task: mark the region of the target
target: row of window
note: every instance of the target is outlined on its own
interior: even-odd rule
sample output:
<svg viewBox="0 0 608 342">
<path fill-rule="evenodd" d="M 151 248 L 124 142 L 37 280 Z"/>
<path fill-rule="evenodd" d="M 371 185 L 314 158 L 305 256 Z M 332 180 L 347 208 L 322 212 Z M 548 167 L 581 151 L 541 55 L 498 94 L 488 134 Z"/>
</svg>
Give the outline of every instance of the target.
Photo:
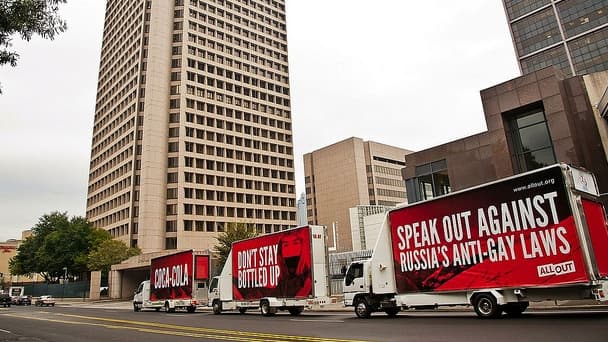
<svg viewBox="0 0 608 342">
<path fill-rule="evenodd" d="M 121 115 L 121 120 L 116 120 L 116 123 L 111 125 L 112 127 L 109 126 L 101 132 L 95 132 L 93 139 L 91 156 L 95 156 L 105 148 L 114 143 L 119 137 L 128 132 L 132 130 L 135 125 L 135 120 L 132 116 L 129 120 L 123 120 L 128 117 L 128 112 L 123 112 L 123 115 Z M 113 129 L 119 125 L 118 129 Z"/>
<path fill-rule="evenodd" d="M 199 7 L 203 13 L 217 15 L 218 19 L 223 18 L 231 22 L 262 31 L 264 30 L 264 24 L 284 31 L 286 30 L 285 21 L 285 16 L 284 11 L 280 12 L 260 5 L 262 8 L 257 8 L 257 11 L 235 5 L 229 1 L 226 1 L 225 7 L 223 4 L 218 6 L 208 5 L 203 2 L 199 2 Z M 252 18 L 248 20 L 246 17 Z"/>
<path fill-rule="evenodd" d="M 242 193 L 229 191 L 217 191 L 207 188 L 203 189 L 186 187 L 184 190 L 184 198 L 188 199 L 192 199 L 233 203 L 239 203 L 278 207 L 278 206 L 287 207 L 291 207 L 295 206 L 294 199 L 290 197 L 272 196 L 265 194 Z M 287 191 L 287 185 L 272 183 L 273 195 L 280 195 L 290 193 Z M 169 188 L 167 191 L 167 199 L 177 199 L 178 193 L 177 188 Z M 268 192 L 270 190 L 264 190 Z"/>
<path fill-rule="evenodd" d="M 220 115 L 224 115 L 228 118 L 234 118 L 237 120 L 243 120 L 243 121 L 285 130 L 291 133 L 291 122 L 256 114 L 228 108 L 207 104 L 206 111 Z M 223 120 L 210 117 L 199 114 L 190 113 L 186 112 L 186 121 L 191 123 L 224 129 L 224 124 Z M 232 131 L 232 125 L 239 125 L 226 120 L 226 128 Z"/>
<path fill-rule="evenodd" d="M 383 166 L 379 165 L 373 165 L 373 168 L 374 172 L 383 174 L 397 176 L 401 176 L 401 169 L 397 169 Z"/>
<path fill-rule="evenodd" d="M 91 169 L 96 168 L 93 174 L 103 173 L 121 163 L 129 153 L 126 149 L 132 149 L 132 143 L 135 139 L 133 130 L 131 132 L 125 135 L 121 138 L 116 140 L 111 146 L 102 153 L 95 157 L 91 160 L 90 165 Z M 120 154 L 116 155 L 114 154 L 120 151 Z M 109 159 L 112 155 L 115 155 L 113 158 Z M 101 165 L 98 167 L 96 166 Z"/>
<path fill-rule="evenodd" d="M 94 204 L 102 200 L 103 199 L 118 193 L 126 189 L 130 189 L 131 183 L 131 179 L 132 178 L 128 177 L 112 184 L 94 195 L 91 193 L 88 194 L 87 203 L 87 208 Z"/>
<path fill-rule="evenodd" d="M 398 198 L 406 199 L 406 192 L 404 191 L 393 190 L 380 188 L 377 188 L 376 193 L 379 196 L 391 197 Z"/>
<path fill-rule="evenodd" d="M 567 43 L 574 66 L 577 74 L 587 74 L 608 69 L 608 28 L 604 28 L 578 38 Z M 569 77 L 572 73 L 566 51 L 562 44 L 556 47 L 542 52 L 521 60 L 522 68 L 525 73 L 535 71 L 551 65 L 555 66 L 562 70 Z"/>
<path fill-rule="evenodd" d="M 104 113 L 110 113 L 108 119 L 110 119 L 118 112 L 136 98 L 137 92 L 136 88 L 139 81 L 137 76 L 140 70 L 139 62 L 125 66 L 129 69 L 123 72 L 122 68 L 119 73 L 115 73 L 111 75 L 105 73 L 103 77 L 108 77 L 108 81 L 104 86 L 99 85 L 95 109 Z M 104 125 L 101 121 L 100 125 Z"/>
<path fill-rule="evenodd" d="M 208 49 L 187 45 L 187 51 L 188 55 L 200 57 L 208 61 L 216 62 L 216 69 L 215 73 L 219 76 L 224 77 L 224 70 L 230 70 L 227 68 L 232 68 L 232 70 L 241 70 L 258 75 L 268 80 L 273 80 L 287 84 L 290 82 L 287 74 L 288 70 L 288 66 L 277 62 L 267 62 L 257 55 L 243 52 L 243 59 L 257 64 L 251 64 L 227 57 L 217 53 L 217 48 L 213 52 Z M 182 50 L 180 46 L 172 47 L 172 56 L 181 56 Z M 179 74 L 171 74 L 174 81 L 179 80 Z M 218 64 L 226 66 L 227 69 L 219 68 Z M 174 64 L 174 68 L 178 67 L 182 64 Z M 189 67 L 194 68 L 189 60 Z M 272 68 L 277 71 L 269 70 Z"/>
<path fill-rule="evenodd" d="M 268 151 L 275 153 L 285 154 L 291 156 L 293 147 L 280 144 L 271 143 L 264 141 L 249 139 L 222 133 L 216 133 L 209 130 L 197 129 L 190 127 L 186 127 L 186 137 L 208 140 L 223 144 L 234 145 L 248 148 L 252 148 L 256 150 Z M 243 159 L 243 153 L 247 161 L 251 161 L 257 159 L 258 163 L 262 154 L 257 154 L 257 158 L 250 152 L 244 151 L 240 149 L 236 150 L 228 149 L 218 146 L 206 145 L 206 154 L 230 158 Z M 277 133 L 273 131 L 262 130 L 255 128 L 249 131 L 254 135 L 281 141 L 285 139 L 282 133 Z M 185 146 L 188 152 L 193 152 L 195 147 L 194 142 L 186 142 Z M 178 152 L 177 142 L 169 144 L 169 152 Z M 205 146 L 201 144 L 196 144 L 197 153 L 204 151 Z M 236 154 L 236 158 L 231 156 Z"/>
<path fill-rule="evenodd" d="M 233 96 L 223 96 L 222 93 L 218 92 L 209 91 L 208 94 L 212 94 L 207 98 L 217 102 L 225 99 L 226 107 L 204 101 L 200 101 L 187 97 L 186 100 L 186 108 L 217 115 L 229 118 L 241 111 L 231 108 L 232 106 L 240 108 L 246 111 L 251 110 L 281 117 L 290 118 L 290 111 L 267 105 L 269 103 L 259 103 L 255 101 L 245 100 L 238 98 L 234 99 L 234 106 L 233 103 Z M 181 106 L 181 101 L 178 97 L 173 99 L 170 99 L 169 104 L 170 109 L 179 109 Z M 282 105 L 289 106 L 289 101 L 277 97 L 275 101 L 282 101 Z"/>
<path fill-rule="evenodd" d="M 129 213 L 130 211 L 128 207 L 124 209 L 120 210 L 109 215 L 107 215 L 98 219 L 92 219 L 92 222 L 95 227 L 109 227 L 113 225 L 130 219 Z M 119 228 L 120 233 L 120 227 L 125 227 L 128 225 L 123 223 Z M 86 216 L 90 219 L 92 217 Z"/>
<path fill-rule="evenodd" d="M 210 216 L 213 217 L 225 217 L 273 220 L 288 220 L 295 219 L 295 212 L 282 210 L 270 210 L 222 206 L 206 205 L 200 205 L 188 203 L 183 205 L 184 215 Z M 168 216 L 177 215 L 177 204 L 168 204 L 166 213 Z"/>
<path fill-rule="evenodd" d="M 132 149 L 130 148 L 125 151 L 129 152 L 124 156 L 125 163 L 118 168 L 100 178 L 101 174 L 96 171 L 92 171 L 89 176 L 89 182 L 91 182 L 88 188 L 88 192 L 91 193 L 98 190 L 106 185 L 111 183 L 117 179 L 121 178 L 126 175 L 130 175 L 130 171 L 132 170 L 132 163 L 130 159 L 132 153 Z"/>
<path fill-rule="evenodd" d="M 551 0 L 504 0 L 505 7 L 506 7 L 509 18 L 512 20 L 538 9 L 551 3 Z"/>
<path fill-rule="evenodd" d="M 386 185 L 398 187 L 404 187 L 405 185 L 404 181 L 401 179 L 395 179 L 380 177 L 375 177 L 375 183 L 381 185 Z M 372 184 L 374 183 L 369 183 Z"/>
<path fill-rule="evenodd" d="M 120 207 L 124 207 L 126 204 L 130 204 L 131 197 L 130 196 L 130 192 L 126 192 L 118 196 L 116 194 L 107 201 L 87 211 L 87 217 L 96 217 Z M 121 220 L 129 217 L 123 217 L 119 215 L 116 219 Z M 120 211 L 121 213 L 124 209 Z M 126 213 L 128 214 L 128 210 Z"/>
<path fill-rule="evenodd" d="M 109 229 L 108 230 L 108 231 L 113 238 L 115 238 L 129 234 L 128 224 L 122 224 L 117 227 Z M 95 225 L 98 227 L 101 227 L 99 226 Z"/>
<path fill-rule="evenodd" d="M 100 62 L 100 69 L 104 75 L 109 69 L 116 70 L 118 65 L 122 65 L 128 58 L 139 44 L 140 40 L 142 20 L 141 8 L 136 1 L 117 1 L 122 5 L 119 9 L 108 6 L 106 10 L 106 19 L 104 23 L 104 31 L 102 45 L 103 47 Z M 149 15 L 145 17 L 149 20 Z"/>
<path fill-rule="evenodd" d="M 207 16 L 201 13 L 190 10 L 190 17 L 188 21 L 188 26 L 191 32 L 188 35 L 188 40 L 195 43 L 198 39 L 199 44 L 203 44 L 206 39 L 210 44 L 214 43 L 221 44 L 227 48 L 242 46 L 248 50 L 252 50 L 256 52 L 260 51 L 262 55 L 267 55 L 283 62 L 287 62 L 286 54 L 287 50 L 287 46 L 285 43 L 287 38 L 286 34 L 266 28 L 265 35 L 263 29 L 261 34 L 253 32 L 230 23 L 225 23 L 221 20 L 217 20 L 211 16 Z M 204 34 L 204 37 L 198 37 L 192 32 L 199 32 Z M 217 40 L 209 39 L 212 37 L 218 38 Z M 181 37 L 173 37 L 179 38 L 181 42 Z"/>
</svg>

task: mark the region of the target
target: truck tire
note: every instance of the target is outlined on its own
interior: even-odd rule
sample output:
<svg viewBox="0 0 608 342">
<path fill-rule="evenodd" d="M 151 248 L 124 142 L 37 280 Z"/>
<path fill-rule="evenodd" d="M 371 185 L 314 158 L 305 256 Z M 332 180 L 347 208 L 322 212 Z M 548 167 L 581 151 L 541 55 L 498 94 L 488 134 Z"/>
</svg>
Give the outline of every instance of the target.
<svg viewBox="0 0 608 342">
<path fill-rule="evenodd" d="M 529 304 L 528 302 L 520 302 L 518 303 L 509 303 L 505 305 L 503 309 L 506 314 L 511 317 L 520 317 L 522 314 L 527 308 Z"/>
<path fill-rule="evenodd" d="M 240 314 L 245 314 L 247 310 L 247 308 L 245 307 L 239 307 L 238 311 L 239 311 Z"/>
<path fill-rule="evenodd" d="M 389 316 L 387 317 L 392 317 L 390 318 L 397 316 L 400 310 L 400 308 L 396 307 L 392 308 L 389 308 L 384 310 L 384 312 Z"/>
<path fill-rule="evenodd" d="M 188 307 L 187 308 L 187 312 L 190 313 L 194 313 L 196 310 L 196 306 L 190 306 Z"/>
<path fill-rule="evenodd" d="M 473 304 L 475 311 L 479 318 L 487 319 L 490 318 L 497 318 L 501 316 L 502 310 L 497 303 L 496 298 L 492 294 L 488 293 L 482 293 L 474 297 Z"/>
<path fill-rule="evenodd" d="M 371 310 L 369 305 L 365 299 L 361 299 L 356 302 L 354 310 L 357 317 L 360 318 L 370 318 L 371 316 Z"/>
<path fill-rule="evenodd" d="M 267 317 L 272 316 L 274 316 L 276 313 L 276 308 L 272 308 L 267 300 L 265 300 L 260 303 L 260 310 L 262 315 Z"/>
<path fill-rule="evenodd" d="M 166 302 L 164 308 L 165 312 L 167 313 L 171 313 L 175 312 L 175 308 L 171 308 L 168 302 Z"/>
<path fill-rule="evenodd" d="M 293 307 L 288 309 L 290 315 L 294 316 L 298 316 L 299 315 L 303 312 L 304 308 L 305 307 Z"/>
<path fill-rule="evenodd" d="M 212 310 L 215 315 L 219 315 L 222 311 L 222 306 L 220 301 L 219 300 L 215 300 L 212 305 Z"/>
</svg>

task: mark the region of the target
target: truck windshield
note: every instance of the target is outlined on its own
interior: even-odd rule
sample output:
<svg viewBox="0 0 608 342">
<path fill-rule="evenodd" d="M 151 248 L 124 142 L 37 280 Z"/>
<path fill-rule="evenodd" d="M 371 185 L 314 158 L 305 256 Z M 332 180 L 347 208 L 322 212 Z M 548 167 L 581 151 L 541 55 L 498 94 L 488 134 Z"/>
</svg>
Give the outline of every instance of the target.
<svg viewBox="0 0 608 342">
<path fill-rule="evenodd" d="M 355 263 L 351 264 L 347 272 L 345 279 L 345 285 L 351 285 L 354 280 L 354 279 L 359 278 L 363 276 L 363 264 L 359 263 Z"/>
<path fill-rule="evenodd" d="M 216 287 L 217 289 L 218 280 L 217 278 L 213 278 L 211 282 L 209 287 L 209 291 L 213 291 Z"/>
</svg>

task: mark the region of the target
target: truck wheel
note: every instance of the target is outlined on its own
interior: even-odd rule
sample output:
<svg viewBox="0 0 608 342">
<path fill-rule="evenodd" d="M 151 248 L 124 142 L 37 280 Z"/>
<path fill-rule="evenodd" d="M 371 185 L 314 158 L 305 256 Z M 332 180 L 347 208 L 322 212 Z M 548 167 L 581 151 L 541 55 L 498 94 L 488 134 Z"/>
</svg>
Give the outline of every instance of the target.
<svg viewBox="0 0 608 342">
<path fill-rule="evenodd" d="M 196 306 L 190 306 L 188 307 L 187 308 L 187 312 L 190 313 L 194 313 L 196 310 Z"/>
<path fill-rule="evenodd" d="M 133 306 L 134 312 L 138 312 L 141 311 L 141 306 L 140 308 L 139 304 L 133 304 Z"/>
<path fill-rule="evenodd" d="M 389 308 L 384 310 L 386 314 L 390 317 L 395 317 L 398 313 L 400 310 L 400 308 L 396 307 L 394 308 Z"/>
<path fill-rule="evenodd" d="M 262 315 L 265 316 L 272 316 L 276 314 L 276 308 L 274 308 L 270 307 L 270 305 L 268 301 L 265 300 L 260 303 L 260 310 Z"/>
<path fill-rule="evenodd" d="M 365 299 L 362 299 L 358 301 L 357 302 L 354 310 L 357 317 L 360 318 L 370 318 L 371 316 L 371 310 L 369 306 L 369 305 Z"/>
<path fill-rule="evenodd" d="M 476 313 L 479 317 L 484 319 L 491 318 L 497 318 L 501 315 L 502 311 L 500 307 L 497 303 L 496 298 L 492 294 L 486 293 L 482 293 L 475 297 L 473 305 Z"/>
<path fill-rule="evenodd" d="M 175 312 L 175 308 L 170 308 L 170 306 L 168 302 L 166 302 L 164 308 L 164 309 L 166 313 L 170 313 Z"/>
<path fill-rule="evenodd" d="M 217 315 L 221 313 L 222 309 L 221 301 L 217 300 L 215 301 L 214 301 L 212 305 L 212 309 L 213 313 Z"/>
<path fill-rule="evenodd" d="M 247 308 L 245 307 L 239 307 L 238 311 L 239 311 L 240 314 L 245 314 L 247 310 Z"/>
<path fill-rule="evenodd" d="M 293 308 L 289 308 L 288 310 L 290 314 L 290 315 L 294 316 L 298 316 L 299 315 L 303 312 L 304 308 L 302 307 L 291 307 Z"/>
<path fill-rule="evenodd" d="M 529 304 L 528 302 L 521 302 L 519 303 L 508 303 L 508 304 L 504 306 L 504 311 L 508 316 L 513 317 L 518 317 L 522 315 L 522 314 L 527 308 Z"/>
</svg>

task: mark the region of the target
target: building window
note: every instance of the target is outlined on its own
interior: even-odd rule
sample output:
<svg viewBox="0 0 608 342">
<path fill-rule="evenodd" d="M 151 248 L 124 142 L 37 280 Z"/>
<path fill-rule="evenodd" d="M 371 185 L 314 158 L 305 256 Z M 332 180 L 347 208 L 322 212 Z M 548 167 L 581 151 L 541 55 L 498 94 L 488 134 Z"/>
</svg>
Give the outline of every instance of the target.
<svg viewBox="0 0 608 342">
<path fill-rule="evenodd" d="M 166 232 L 176 232 L 177 230 L 177 222 L 175 221 L 167 221 L 166 224 Z"/>
<path fill-rule="evenodd" d="M 173 238 L 166 238 L 166 242 L 165 249 L 169 250 L 173 249 L 177 249 L 177 238 L 175 237 L 171 237 Z"/>
<path fill-rule="evenodd" d="M 524 172 L 546 166 L 556 163 L 556 159 L 544 112 L 542 108 L 537 108 L 518 114 L 512 115 L 507 117 L 508 136 L 510 140 L 511 154 L 514 170 L 518 173 Z"/>
<path fill-rule="evenodd" d="M 442 195 L 446 194 L 451 192 L 446 159 L 416 166 L 415 171 L 416 177 L 406 180 L 406 185 L 408 202 L 412 203 L 433 198 Z"/>
</svg>

